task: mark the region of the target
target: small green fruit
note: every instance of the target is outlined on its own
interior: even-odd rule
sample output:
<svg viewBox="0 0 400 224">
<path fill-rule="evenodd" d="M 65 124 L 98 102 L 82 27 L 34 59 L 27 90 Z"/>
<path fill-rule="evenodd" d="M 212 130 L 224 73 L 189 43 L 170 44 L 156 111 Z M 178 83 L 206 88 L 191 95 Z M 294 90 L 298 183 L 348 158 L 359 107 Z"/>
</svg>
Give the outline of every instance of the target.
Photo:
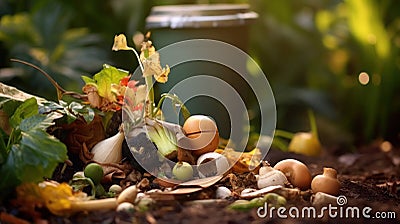
<svg viewBox="0 0 400 224">
<path fill-rule="evenodd" d="M 95 163 L 90 163 L 85 167 L 84 172 L 85 177 L 87 177 L 91 179 L 95 185 L 99 184 L 103 177 L 104 173 L 103 169 L 99 164 Z"/>
<path fill-rule="evenodd" d="M 185 162 L 177 162 L 173 168 L 172 172 L 175 177 L 179 180 L 185 181 L 191 179 L 193 176 L 193 169 L 191 165 L 189 163 Z"/>
</svg>

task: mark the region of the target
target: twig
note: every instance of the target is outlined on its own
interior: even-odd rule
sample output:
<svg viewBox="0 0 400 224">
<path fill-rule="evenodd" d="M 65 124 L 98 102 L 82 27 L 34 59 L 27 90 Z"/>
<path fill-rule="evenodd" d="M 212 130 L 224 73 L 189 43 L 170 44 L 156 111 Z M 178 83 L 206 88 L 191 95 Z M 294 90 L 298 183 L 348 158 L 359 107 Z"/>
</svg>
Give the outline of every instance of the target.
<svg viewBox="0 0 400 224">
<path fill-rule="evenodd" d="M 18 59 L 10 59 L 10 61 L 20 63 L 31 67 L 37 70 L 45 76 L 51 83 L 56 89 L 57 93 L 57 99 L 60 100 L 61 100 L 64 95 L 69 95 L 75 98 L 80 99 L 84 99 L 88 97 L 86 96 L 72 91 L 68 91 L 63 88 L 47 73 L 44 70 L 37 66 L 31 63 Z"/>
</svg>

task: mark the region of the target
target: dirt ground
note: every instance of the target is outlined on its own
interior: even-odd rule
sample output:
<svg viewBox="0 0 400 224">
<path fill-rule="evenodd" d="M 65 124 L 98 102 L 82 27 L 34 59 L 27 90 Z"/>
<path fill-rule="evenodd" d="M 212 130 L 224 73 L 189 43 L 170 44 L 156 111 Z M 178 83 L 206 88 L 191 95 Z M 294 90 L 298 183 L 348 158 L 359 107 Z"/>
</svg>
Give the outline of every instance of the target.
<svg viewBox="0 0 400 224">
<path fill-rule="evenodd" d="M 361 147 L 357 153 L 345 154 L 337 154 L 334 149 L 326 149 L 320 157 L 309 157 L 271 149 L 267 156 L 266 160 L 272 165 L 283 159 L 294 158 L 304 162 L 310 169 L 313 176 L 321 173 L 323 167 L 334 167 L 338 172 L 338 178 L 341 183 L 340 195 L 344 196 L 347 201 L 343 206 L 337 208 L 336 216 L 325 213 L 320 217 L 311 217 L 287 218 L 280 218 L 275 212 L 272 216 L 268 215 L 264 218 L 258 216 L 256 207 L 249 211 L 235 211 L 225 208 L 235 199 L 219 200 L 212 199 L 217 186 L 225 185 L 223 179 L 215 185 L 200 192 L 178 197 L 173 200 L 159 200 L 148 212 L 135 212 L 134 215 L 112 211 L 100 211 L 88 213 L 79 213 L 69 217 L 58 217 L 44 214 L 41 223 L 157 223 L 197 223 L 218 224 L 227 223 L 231 224 L 240 223 L 336 223 L 340 221 L 340 223 L 400 223 L 400 148 L 382 148 L 381 142 L 365 147 Z M 293 207 L 300 209 L 312 205 L 306 198 L 302 200 L 288 201 L 286 211 Z M 360 211 L 359 216 L 339 212 L 341 208 L 344 212 L 348 207 L 357 207 Z M 4 211 L 25 217 L 13 209 L 2 207 L 0 211 Z M 238 181 L 247 181 L 243 176 L 239 176 Z M 363 210 L 369 218 L 363 215 Z M 383 219 L 377 216 L 387 216 Z"/>
</svg>

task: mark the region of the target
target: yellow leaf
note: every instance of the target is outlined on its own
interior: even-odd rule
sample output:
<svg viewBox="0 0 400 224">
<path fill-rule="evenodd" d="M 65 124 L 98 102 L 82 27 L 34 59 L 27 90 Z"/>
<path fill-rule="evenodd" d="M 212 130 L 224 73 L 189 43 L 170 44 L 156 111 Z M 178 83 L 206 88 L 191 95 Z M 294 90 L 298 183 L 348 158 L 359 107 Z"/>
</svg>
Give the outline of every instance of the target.
<svg viewBox="0 0 400 224">
<path fill-rule="evenodd" d="M 223 149 L 225 150 L 219 149 L 215 150 L 215 152 L 222 154 L 226 157 L 231 164 L 234 164 L 232 168 L 234 172 L 241 173 L 249 172 L 253 170 L 258 168 L 261 160 L 261 154 L 260 149 L 256 148 L 249 152 L 240 152 L 233 150 L 235 149 L 227 148 Z"/>
<path fill-rule="evenodd" d="M 112 49 L 113 51 L 124 50 L 131 50 L 131 48 L 127 46 L 127 40 L 125 35 L 123 34 L 119 34 L 121 35 L 115 35 L 114 42 Z"/>
<path fill-rule="evenodd" d="M 56 215 L 65 215 L 67 211 L 71 209 L 71 200 L 73 197 L 72 187 L 65 183 L 57 184 L 49 184 L 48 182 L 44 182 L 39 184 L 40 191 L 45 204 L 49 211 Z"/>
<path fill-rule="evenodd" d="M 170 71 L 170 69 L 168 65 L 166 65 L 166 68 L 163 68 L 161 73 L 157 74 L 154 74 L 154 76 L 157 82 L 164 83 L 168 81 L 168 75 Z"/>
<path fill-rule="evenodd" d="M 144 77 L 153 75 L 157 82 L 164 83 L 168 80 L 168 75 L 170 71 L 170 69 L 168 65 L 167 64 L 166 68 L 162 68 L 160 62 L 160 56 L 158 52 L 154 52 L 148 57 L 143 59 L 142 61 L 144 69 L 143 74 Z"/>
</svg>

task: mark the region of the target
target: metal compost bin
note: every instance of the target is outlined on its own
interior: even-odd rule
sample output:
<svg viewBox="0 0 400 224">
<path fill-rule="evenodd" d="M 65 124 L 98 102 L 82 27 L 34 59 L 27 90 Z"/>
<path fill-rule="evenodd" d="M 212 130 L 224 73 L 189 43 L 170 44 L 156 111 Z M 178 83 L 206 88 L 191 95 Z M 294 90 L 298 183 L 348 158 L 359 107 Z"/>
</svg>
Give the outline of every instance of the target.
<svg viewBox="0 0 400 224">
<path fill-rule="evenodd" d="M 151 32 L 151 39 L 156 49 L 160 49 L 166 46 L 183 40 L 200 39 L 209 39 L 222 41 L 230 44 L 247 52 L 249 39 L 249 30 L 250 26 L 258 17 L 257 13 L 250 11 L 248 4 L 209 4 L 207 5 L 179 5 L 157 6 L 153 7 L 150 14 L 146 20 L 146 29 Z M 221 64 L 202 61 L 192 61 L 180 64 L 171 68 L 171 72 L 168 83 L 162 84 L 157 84 L 156 89 L 157 95 L 164 92 L 168 92 L 179 82 L 187 78 L 199 75 L 210 75 L 218 78 L 230 84 L 240 95 L 245 102 L 246 106 L 250 107 L 254 98 L 253 93 L 250 88 L 242 78 L 234 71 Z M 211 116 L 216 120 L 221 136 L 227 138 L 230 133 L 230 118 L 228 112 L 222 104 L 216 99 L 204 96 L 197 96 L 184 103 L 186 104 L 192 114 L 203 114 Z M 161 57 L 161 64 L 168 64 L 168 55 Z M 215 54 L 212 49 L 208 49 L 210 54 Z M 242 61 L 243 66 L 246 66 L 246 61 Z M 185 49 L 186 52 L 191 50 Z"/>
</svg>

